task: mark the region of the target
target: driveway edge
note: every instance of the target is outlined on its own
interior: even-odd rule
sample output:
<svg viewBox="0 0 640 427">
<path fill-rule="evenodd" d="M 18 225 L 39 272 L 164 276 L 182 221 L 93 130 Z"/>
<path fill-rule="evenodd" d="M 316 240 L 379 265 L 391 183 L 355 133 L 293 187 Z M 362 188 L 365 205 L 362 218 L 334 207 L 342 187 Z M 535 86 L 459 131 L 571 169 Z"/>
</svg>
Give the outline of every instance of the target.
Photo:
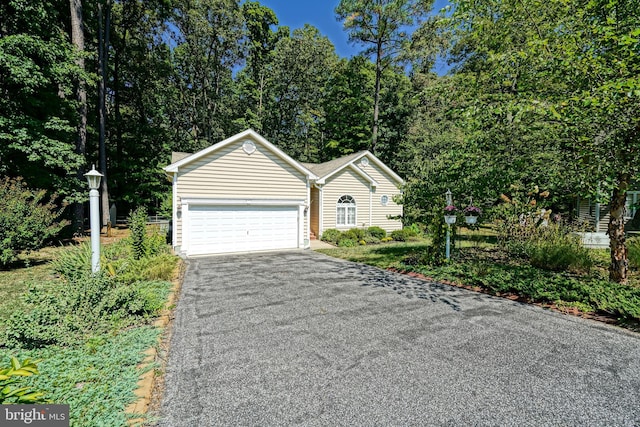
<svg viewBox="0 0 640 427">
<path fill-rule="evenodd" d="M 142 372 L 137 383 L 138 387 L 134 392 L 137 399 L 128 406 L 125 410 L 125 415 L 135 417 L 127 421 L 128 426 L 141 426 L 147 421 L 145 417 L 149 409 L 152 399 L 153 390 L 156 385 L 156 371 L 153 366 L 158 360 L 158 348 L 164 340 L 164 331 L 173 318 L 179 293 L 181 289 L 186 268 L 186 264 L 184 260 L 180 259 L 174 273 L 174 277 L 171 281 L 173 285 L 164 307 L 159 316 L 152 325 L 162 331 L 155 346 L 148 349 L 144 352 L 144 358 L 137 368 Z M 164 368 L 164 362 L 161 362 L 162 368 Z"/>
</svg>

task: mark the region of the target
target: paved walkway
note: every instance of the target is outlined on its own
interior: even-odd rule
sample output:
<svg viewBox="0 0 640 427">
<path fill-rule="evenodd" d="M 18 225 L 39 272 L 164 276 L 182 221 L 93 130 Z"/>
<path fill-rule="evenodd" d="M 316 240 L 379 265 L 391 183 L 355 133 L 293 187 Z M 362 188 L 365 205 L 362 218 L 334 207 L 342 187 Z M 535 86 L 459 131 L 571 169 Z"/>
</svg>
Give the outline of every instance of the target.
<svg viewBox="0 0 640 427">
<path fill-rule="evenodd" d="M 309 426 L 401 426 L 410 425 L 463 426 L 640 426 L 640 336 L 624 330 L 456 288 L 431 283 L 332 258 L 310 251 L 294 251 L 270 254 L 225 256 L 190 260 L 177 309 L 160 424 L 167 427 L 300 425 Z"/>
</svg>

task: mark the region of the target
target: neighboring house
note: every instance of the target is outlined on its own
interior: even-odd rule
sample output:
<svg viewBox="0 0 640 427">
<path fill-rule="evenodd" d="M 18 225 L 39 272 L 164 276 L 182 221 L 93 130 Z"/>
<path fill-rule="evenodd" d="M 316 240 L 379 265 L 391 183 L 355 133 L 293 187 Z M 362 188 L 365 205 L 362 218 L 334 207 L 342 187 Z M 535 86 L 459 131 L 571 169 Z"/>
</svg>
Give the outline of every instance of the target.
<svg viewBox="0 0 640 427">
<path fill-rule="evenodd" d="M 609 208 L 607 203 L 598 203 L 588 199 L 578 199 L 576 208 L 578 219 L 588 224 L 593 231 L 603 233 L 607 232 L 609 220 Z M 638 205 L 640 202 L 640 191 L 628 191 L 627 196 L 625 214 L 625 222 L 630 221 L 635 215 L 638 210 Z"/>
<path fill-rule="evenodd" d="M 588 199 L 578 199 L 576 207 L 577 213 L 577 219 L 587 224 L 591 231 L 578 233 L 581 236 L 583 244 L 588 247 L 599 248 L 604 248 L 609 247 L 609 237 L 607 233 L 610 216 L 608 204 L 595 202 Z M 627 196 L 625 212 L 625 221 L 628 225 L 639 210 L 638 205 L 640 202 L 640 191 L 628 191 Z"/>
<path fill-rule="evenodd" d="M 404 181 L 370 152 L 364 151 L 322 164 L 303 164 L 296 161 L 254 131 L 247 130 L 194 154 L 174 153 L 171 164 L 164 169 L 173 182 L 173 212 L 172 243 L 177 252 L 186 256 L 283 249 L 308 248 L 311 240 L 328 228 L 346 229 L 376 225 L 390 231 L 401 228 L 402 207 L 393 201 Z"/>
</svg>

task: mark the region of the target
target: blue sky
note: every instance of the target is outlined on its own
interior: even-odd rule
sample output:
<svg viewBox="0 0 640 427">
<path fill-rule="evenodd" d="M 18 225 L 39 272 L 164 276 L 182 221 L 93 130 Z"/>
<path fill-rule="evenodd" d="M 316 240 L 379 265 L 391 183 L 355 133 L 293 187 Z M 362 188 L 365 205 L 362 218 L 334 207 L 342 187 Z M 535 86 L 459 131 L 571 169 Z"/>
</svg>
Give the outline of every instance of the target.
<svg viewBox="0 0 640 427">
<path fill-rule="evenodd" d="M 279 25 L 289 26 L 291 30 L 303 27 L 305 23 L 309 23 L 319 29 L 322 34 L 327 36 L 334 45 L 338 54 L 343 57 L 351 57 L 363 49 L 359 46 L 350 44 L 346 33 L 343 29 L 341 23 L 336 20 L 334 11 L 340 0 L 258 0 L 261 4 L 268 7 L 274 11 L 279 20 Z M 434 7 L 435 12 L 439 10 L 448 4 L 448 0 L 435 0 Z"/>
</svg>

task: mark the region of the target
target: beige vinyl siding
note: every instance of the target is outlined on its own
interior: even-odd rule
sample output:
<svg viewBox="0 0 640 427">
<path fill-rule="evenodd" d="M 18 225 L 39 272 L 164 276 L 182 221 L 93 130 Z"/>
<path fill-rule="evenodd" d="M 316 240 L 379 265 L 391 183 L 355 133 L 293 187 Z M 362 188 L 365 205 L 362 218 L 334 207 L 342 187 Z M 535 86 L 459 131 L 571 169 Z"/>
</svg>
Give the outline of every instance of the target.
<svg viewBox="0 0 640 427">
<path fill-rule="evenodd" d="M 316 234 L 317 239 L 321 239 L 321 233 L 319 229 L 320 203 L 320 192 L 318 188 L 314 187 L 311 190 L 311 196 L 310 207 L 308 215 L 311 220 L 311 231 Z"/>
<path fill-rule="evenodd" d="M 386 216 L 398 216 L 403 214 L 402 206 L 394 202 L 394 196 L 399 195 L 400 191 L 395 180 L 371 161 L 368 166 L 360 168 L 375 180 L 379 184 L 374 190 L 372 204 L 372 224 L 381 227 L 387 231 L 391 231 L 402 228 L 402 224 L 400 220 L 389 220 Z M 387 206 L 383 206 L 380 200 L 382 195 L 386 195 L 390 198 Z"/>
<path fill-rule="evenodd" d="M 355 199 L 356 205 L 356 227 L 366 227 L 370 226 L 369 210 L 370 190 L 370 183 L 357 173 L 350 168 L 346 168 L 328 179 L 323 188 L 323 230 L 331 228 L 348 229 L 354 226 L 342 226 L 338 227 L 336 223 L 336 212 L 337 202 L 340 197 L 344 195 L 350 195 Z"/>
<path fill-rule="evenodd" d="M 243 139 L 222 148 L 180 168 L 178 179 L 178 190 L 179 198 L 261 199 L 296 200 L 307 200 L 307 184 L 305 175 L 256 141 L 256 151 L 249 155 L 242 148 Z M 182 222 L 179 215 L 177 227 L 177 245 L 182 245 Z M 308 229 L 308 215 L 305 215 L 304 234 Z"/>
</svg>

